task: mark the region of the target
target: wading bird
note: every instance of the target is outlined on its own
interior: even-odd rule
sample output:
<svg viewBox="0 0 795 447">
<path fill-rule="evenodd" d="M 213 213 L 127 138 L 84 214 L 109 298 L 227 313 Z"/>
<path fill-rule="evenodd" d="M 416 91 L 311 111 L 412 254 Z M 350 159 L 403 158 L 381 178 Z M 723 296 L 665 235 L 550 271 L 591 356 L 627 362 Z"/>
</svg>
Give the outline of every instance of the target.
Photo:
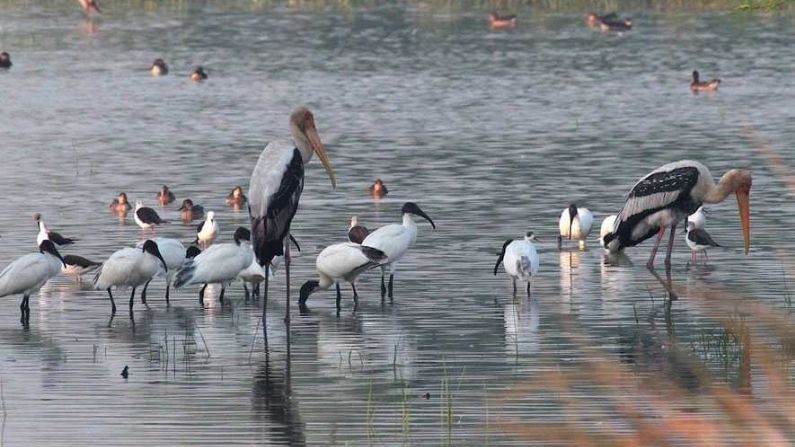
<svg viewBox="0 0 795 447">
<path fill-rule="evenodd" d="M 592 28 L 600 26 L 602 22 L 609 21 L 615 21 L 619 19 L 617 13 L 611 13 L 601 16 L 593 12 L 589 12 L 586 16 L 586 22 L 588 26 Z"/>
<path fill-rule="evenodd" d="M 709 260 L 706 250 L 712 247 L 722 247 L 712 239 L 712 237 L 702 228 L 697 228 L 693 222 L 687 222 L 686 235 L 686 242 L 691 250 L 691 263 L 696 264 L 698 259 L 697 255 L 702 252 L 706 261 Z"/>
<path fill-rule="evenodd" d="M 151 75 L 156 76 L 167 75 L 169 70 L 167 65 L 163 59 L 157 57 L 154 61 L 150 69 Z"/>
<path fill-rule="evenodd" d="M 214 217 L 215 216 L 213 211 L 208 211 L 205 220 L 198 225 L 197 230 L 197 236 L 194 243 L 198 243 L 205 249 L 214 241 L 218 234 L 219 230 L 219 226 Z"/>
<path fill-rule="evenodd" d="M 707 81 L 700 81 L 700 76 L 698 71 L 694 70 L 692 73 L 692 80 L 690 84 L 690 87 L 693 92 L 706 91 L 713 91 L 717 90 L 721 81 L 720 79 L 714 79 Z"/>
<path fill-rule="evenodd" d="M 11 68 L 13 64 L 12 64 L 9 53 L 4 51 L 0 53 L 0 68 L 5 69 Z"/>
<path fill-rule="evenodd" d="M 81 275 L 90 273 L 100 268 L 102 263 L 89 260 L 89 259 L 76 255 L 67 255 L 63 257 L 64 264 L 62 270 L 64 274 L 76 277 L 79 282 Z"/>
<path fill-rule="evenodd" d="M 254 253 L 246 237 L 251 233 L 247 229 L 240 227 L 234 233 L 234 243 L 221 243 L 213 245 L 195 257 L 186 261 L 177 274 L 174 287 L 178 289 L 184 286 L 194 284 L 203 284 L 199 292 L 199 302 L 204 307 L 204 293 L 208 284 L 220 283 L 222 287 L 219 300 L 223 305 L 225 290 L 229 284 L 236 279 L 241 272 L 251 265 L 254 259 Z"/>
<path fill-rule="evenodd" d="M 146 294 L 149 283 L 157 276 L 161 276 L 165 277 L 166 283 L 166 288 L 165 297 L 167 305 L 170 305 L 170 287 L 178 270 L 182 267 L 188 257 L 188 254 L 183 244 L 177 239 L 159 237 L 152 239 L 157 245 L 166 269 L 159 269 L 156 275 L 145 283 L 140 295 L 142 304 L 146 304 Z M 139 243 L 136 247 L 143 248 L 143 243 Z"/>
<path fill-rule="evenodd" d="M 523 240 L 517 240 L 509 239 L 505 241 L 494 268 L 494 275 L 496 276 L 499 265 L 502 261 L 505 271 L 512 277 L 513 289 L 513 293 L 516 294 L 517 288 L 516 284 L 517 280 L 525 282 L 527 294 L 529 297 L 531 287 L 532 277 L 537 274 L 539 267 L 539 257 L 536 249 L 533 243 L 538 241 L 533 232 L 527 232 Z"/>
<path fill-rule="evenodd" d="M 634 246 L 657 234 L 657 239 L 646 266 L 652 270 L 659 245 L 667 227 L 671 227 L 671 232 L 665 262 L 666 268 L 670 269 L 670 258 L 677 224 L 705 203 L 721 203 L 733 192 L 737 199 L 744 241 L 744 252 L 748 253 L 750 245 L 750 193 L 752 178 L 750 171 L 733 169 L 725 173 L 717 184 L 706 166 L 697 161 L 683 160 L 661 166 L 638 181 L 628 194 L 627 200 L 619 214 L 613 232 L 605 237 L 605 244 L 611 253 L 615 253 L 627 247 Z"/>
<path fill-rule="evenodd" d="M 22 256 L 11 263 L 0 273 L 0 297 L 19 294 L 24 295 L 20 306 L 21 316 L 20 320 L 23 325 L 28 324 L 30 316 L 29 299 L 31 294 L 37 291 L 50 279 L 58 274 L 64 265 L 64 261 L 51 240 L 43 240 L 39 245 L 39 252 Z"/>
<path fill-rule="evenodd" d="M 188 198 L 189 199 L 184 199 L 178 211 L 181 212 L 180 216 L 183 222 L 189 222 L 195 219 L 198 219 L 204 216 L 204 208 L 200 205 L 194 204 L 192 200 Z"/>
<path fill-rule="evenodd" d="M 293 139 L 293 143 L 279 142 L 270 142 L 262 152 L 251 176 L 248 197 L 253 247 L 259 263 L 266 270 L 275 256 L 284 256 L 287 295 L 285 321 L 289 321 L 290 261 L 289 238 L 291 222 L 297 210 L 304 183 L 304 167 L 316 153 L 331 180 L 332 187 L 336 189 L 336 182 L 333 170 L 316 128 L 313 113 L 304 107 L 299 107 L 289 117 L 289 128 Z M 265 301 L 267 300 L 268 274 L 263 284 Z M 263 328 L 265 320 L 265 306 L 263 306 Z"/>
<path fill-rule="evenodd" d="M 175 194 L 171 191 L 167 185 L 162 185 L 161 189 L 157 192 L 156 197 L 157 200 L 160 205 L 165 205 L 169 204 L 175 200 Z"/>
<path fill-rule="evenodd" d="M 579 241 L 579 245 L 581 249 L 585 247 L 586 240 L 591 230 L 593 222 L 593 215 L 588 209 L 582 207 L 578 208 L 575 204 L 570 204 L 567 208 L 562 211 L 559 221 L 559 226 L 558 247 L 561 248 L 563 239 L 575 240 Z"/>
<path fill-rule="evenodd" d="M 384 282 L 384 277 L 388 267 L 390 272 L 388 292 L 389 297 L 393 298 L 393 281 L 398 262 L 415 242 L 417 234 L 417 226 L 411 216 L 416 215 L 426 219 L 435 231 L 435 225 L 431 218 L 413 202 L 405 202 L 401 209 L 402 219 L 402 224 L 392 224 L 381 227 L 368 235 L 362 243 L 363 246 L 375 248 L 385 253 L 387 257 L 387 263 L 381 265 L 381 288 L 382 298 L 388 293 Z"/>
<path fill-rule="evenodd" d="M 161 265 L 167 273 L 168 269 L 156 243 L 151 240 L 146 240 L 141 248 L 126 247 L 115 252 L 104 262 L 102 267 L 94 279 L 94 287 L 98 290 L 107 290 L 112 306 L 112 315 L 116 314 L 116 305 L 111 290 L 114 285 L 118 288 L 128 287 L 132 288 L 129 302 L 130 318 L 133 318 L 134 297 L 136 288 L 149 282 L 158 272 Z"/>
<path fill-rule="evenodd" d="M 693 223 L 695 229 L 701 229 L 705 228 L 706 224 L 706 210 L 701 206 L 693 213 L 687 217 L 687 223 Z"/>
<path fill-rule="evenodd" d="M 158 214 L 154 209 L 148 207 L 144 207 L 142 200 L 137 200 L 136 203 L 134 215 L 134 219 L 137 225 L 144 231 L 151 228 L 154 233 L 156 225 L 167 223 L 167 221 L 161 219 Z"/>
<path fill-rule="evenodd" d="M 48 239 L 60 246 L 72 244 L 79 239 L 73 238 L 67 238 L 58 233 L 53 231 L 49 231 L 43 221 L 40 213 L 34 213 L 34 219 L 40 232 L 37 235 L 37 246 L 40 246 L 43 241 Z"/>
<path fill-rule="evenodd" d="M 316 271 L 320 280 L 309 280 L 302 285 L 299 295 L 299 306 L 302 311 L 306 311 L 306 302 L 310 294 L 320 290 L 326 290 L 336 283 L 336 307 L 339 312 L 341 304 L 341 294 L 339 282 L 343 280 L 351 284 L 353 292 L 354 303 L 358 303 L 358 294 L 355 287 L 355 281 L 361 273 L 374 267 L 387 260 L 387 256 L 380 250 L 350 242 L 345 242 L 328 246 L 318 254 L 316 261 Z"/>
<path fill-rule="evenodd" d="M 599 241 L 602 248 L 606 248 L 606 245 L 604 239 L 608 234 L 612 233 L 613 229 L 614 229 L 616 220 L 618 216 L 616 215 L 610 215 L 605 217 L 601 224 L 600 231 Z"/>
<path fill-rule="evenodd" d="M 357 216 L 352 216 L 350 221 L 350 225 L 348 233 L 348 237 L 349 241 L 357 244 L 361 244 L 365 238 L 369 235 L 369 231 L 366 227 L 359 225 Z"/>
</svg>

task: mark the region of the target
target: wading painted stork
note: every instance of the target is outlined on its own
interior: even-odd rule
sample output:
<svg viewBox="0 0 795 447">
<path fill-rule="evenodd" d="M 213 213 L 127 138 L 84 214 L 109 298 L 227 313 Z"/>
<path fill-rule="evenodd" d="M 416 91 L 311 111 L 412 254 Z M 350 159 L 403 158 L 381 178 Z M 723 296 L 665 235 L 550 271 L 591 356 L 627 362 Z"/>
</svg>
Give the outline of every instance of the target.
<svg viewBox="0 0 795 447">
<path fill-rule="evenodd" d="M 292 143 L 282 142 L 270 142 L 262 152 L 251 176 L 248 195 L 253 247 L 259 264 L 264 267 L 267 273 L 272 260 L 277 256 L 284 256 L 286 284 L 286 308 L 285 321 L 289 323 L 290 267 L 290 252 L 289 241 L 290 225 L 297 210 L 304 183 L 305 165 L 311 160 L 313 153 L 317 155 L 330 178 L 332 187 L 336 189 L 336 179 L 328 157 L 318 134 L 312 112 L 305 107 L 299 107 L 289 117 L 289 129 L 293 139 Z M 267 303 L 268 274 L 264 282 L 264 298 Z M 265 320 L 266 306 L 263 305 L 263 327 Z"/>
<path fill-rule="evenodd" d="M 357 244 L 361 244 L 365 238 L 369 235 L 369 230 L 365 227 L 359 224 L 357 216 L 352 216 L 350 222 L 350 227 L 348 233 L 348 237 L 349 241 Z"/>
<path fill-rule="evenodd" d="M 402 224 L 392 224 L 381 227 L 368 235 L 364 240 L 361 245 L 377 249 L 385 253 L 388 259 L 386 264 L 381 264 L 381 287 L 382 299 L 387 293 L 384 278 L 387 267 L 390 271 L 388 293 L 389 297 L 393 298 L 393 281 L 398 262 L 415 242 L 417 234 L 417 226 L 411 216 L 416 215 L 424 218 L 430 223 L 435 231 L 435 225 L 431 218 L 413 202 L 405 202 L 401 209 L 402 219 Z"/>
<path fill-rule="evenodd" d="M 131 320 L 133 316 L 132 312 L 134 304 L 135 289 L 139 286 L 149 282 L 159 271 L 161 265 L 167 273 L 168 269 L 156 243 L 151 240 L 146 240 L 141 248 L 135 248 L 127 247 L 114 252 L 103 264 L 102 268 L 94 278 L 94 287 L 98 290 L 107 290 L 112 306 L 112 315 L 116 314 L 116 305 L 111 290 L 112 286 L 121 287 L 132 287 L 129 304 Z"/>
<path fill-rule="evenodd" d="M 374 267 L 387 260 L 387 256 L 380 250 L 350 242 L 345 242 L 328 246 L 318 254 L 316 261 L 316 269 L 320 280 L 309 280 L 302 285 L 299 296 L 299 306 L 302 311 L 306 311 L 306 302 L 310 294 L 320 290 L 326 290 L 336 283 L 336 302 L 337 310 L 340 311 L 341 293 L 338 281 L 344 280 L 352 285 L 354 303 L 358 303 L 358 294 L 355 287 L 355 281 L 360 274 Z"/>
<path fill-rule="evenodd" d="M 657 234 L 657 239 L 647 264 L 648 268 L 653 269 L 655 255 L 666 228 L 672 227 L 665 262 L 666 268 L 670 269 L 670 258 L 677 224 L 705 203 L 721 203 L 733 192 L 737 199 L 744 241 L 744 252 L 748 253 L 750 246 L 750 191 L 752 183 L 751 171 L 735 169 L 726 172 L 716 185 L 708 168 L 699 162 L 690 160 L 683 160 L 661 166 L 638 181 L 629 193 L 625 204 L 618 216 L 613 232 L 604 237 L 605 245 L 611 253 L 616 253 L 626 247 L 634 246 Z"/>
<path fill-rule="evenodd" d="M 39 246 L 39 252 L 22 256 L 11 263 L 0 273 L 0 297 L 18 294 L 24 294 L 20 307 L 21 315 L 20 322 L 25 326 L 29 321 L 30 315 L 29 298 L 32 293 L 37 291 L 50 279 L 58 274 L 64 265 L 64 261 L 51 240 L 43 240 Z"/>
<path fill-rule="evenodd" d="M 517 240 L 509 239 L 505 241 L 494 268 L 494 275 L 496 275 L 498 270 L 499 265 L 502 261 L 505 271 L 512 277 L 513 287 L 513 293 L 516 294 L 517 289 L 516 285 L 517 279 L 526 283 L 527 296 L 530 292 L 532 277 L 537 274 L 539 267 L 539 257 L 533 241 L 538 241 L 533 232 L 527 232 L 523 240 Z"/>
<path fill-rule="evenodd" d="M 575 240 L 579 241 L 579 245 L 581 249 L 585 248 L 586 240 L 591 230 L 593 222 L 593 215 L 587 208 L 581 207 L 578 208 L 575 204 L 570 204 L 567 208 L 562 211 L 559 221 L 559 225 L 558 248 L 561 248 L 563 239 Z"/>
<path fill-rule="evenodd" d="M 693 222 L 688 221 L 686 231 L 686 242 L 691 250 L 691 262 L 696 265 L 697 261 L 697 255 L 700 253 L 704 254 L 705 260 L 709 260 L 706 250 L 713 247 L 722 247 L 712 239 L 711 235 L 702 228 L 697 228 Z"/>
</svg>

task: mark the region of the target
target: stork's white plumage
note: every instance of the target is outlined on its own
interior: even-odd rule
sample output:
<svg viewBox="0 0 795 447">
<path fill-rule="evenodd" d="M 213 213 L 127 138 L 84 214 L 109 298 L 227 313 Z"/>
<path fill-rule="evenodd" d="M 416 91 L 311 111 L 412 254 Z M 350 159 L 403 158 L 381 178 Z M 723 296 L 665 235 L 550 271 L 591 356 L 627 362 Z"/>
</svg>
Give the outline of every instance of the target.
<svg viewBox="0 0 795 447">
<path fill-rule="evenodd" d="M 517 280 L 521 281 L 526 283 L 527 294 L 530 295 L 530 290 L 532 278 L 539 271 L 540 261 L 537 251 L 533 242 L 537 240 L 533 232 L 528 232 L 525 236 L 523 240 L 516 240 L 510 239 L 506 240 L 494 268 L 494 275 L 496 275 L 500 263 L 502 262 L 504 269 L 512 278 L 514 295 L 517 292 L 516 284 Z"/>
<path fill-rule="evenodd" d="M 638 244 L 657 234 L 656 242 L 646 266 L 652 269 L 657 249 L 667 227 L 672 227 L 665 261 L 666 269 L 670 269 L 670 259 L 677 224 L 705 203 L 720 203 L 732 193 L 736 193 L 744 241 L 744 248 L 747 255 L 750 245 L 750 191 L 752 183 L 752 177 L 750 171 L 733 169 L 725 173 L 716 185 L 706 166 L 696 161 L 683 160 L 661 166 L 638 181 L 630 192 L 624 206 L 618 216 L 614 230 L 604 238 L 607 248 L 613 253 Z"/>
<path fill-rule="evenodd" d="M 687 217 L 687 224 L 692 223 L 695 229 L 704 229 L 706 225 L 706 219 L 705 212 L 703 206 L 701 206 L 693 213 Z"/>
<path fill-rule="evenodd" d="M 584 248 L 587 238 L 591 231 L 593 222 L 593 214 L 586 208 L 582 207 L 578 207 L 574 204 L 572 204 L 562 211 L 559 221 L 559 229 L 558 244 L 560 249 L 563 239 L 578 240 L 580 248 Z"/>
<path fill-rule="evenodd" d="M 287 300 L 285 321 L 289 321 L 290 263 L 290 250 L 288 238 L 292 220 L 297 210 L 304 183 L 304 167 L 316 153 L 331 179 L 332 187 L 336 188 L 336 180 L 324 147 L 316 130 L 313 113 L 304 107 L 299 107 L 290 115 L 289 128 L 293 139 L 293 143 L 275 142 L 269 143 L 262 152 L 251 176 L 249 187 L 249 208 L 251 223 L 252 242 L 257 260 L 266 270 L 275 256 L 284 256 Z M 264 296 L 267 303 L 268 278 L 264 282 Z M 265 322 L 265 306 L 263 306 L 263 327 Z"/>
<path fill-rule="evenodd" d="M 0 274 L 0 297 L 19 294 L 24 294 L 20 305 L 21 315 L 20 321 L 24 325 L 28 324 L 30 315 L 29 300 L 30 295 L 38 290 L 50 279 L 58 274 L 64 265 L 63 259 L 53 244 L 51 240 L 43 240 L 39 246 L 39 252 L 22 256 L 9 264 Z"/>
<path fill-rule="evenodd" d="M 435 223 L 414 202 L 405 202 L 401 209 L 402 219 L 402 224 L 392 224 L 381 227 L 369 234 L 364 240 L 361 245 L 378 249 L 387 255 L 387 263 L 381 265 L 381 287 L 382 297 L 387 294 L 387 289 L 384 282 L 384 278 L 387 267 L 390 272 L 388 295 L 393 298 L 393 281 L 398 262 L 415 242 L 417 233 L 417 226 L 411 216 L 415 215 L 425 218 L 435 230 Z"/>
<path fill-rule="evenodd" d="M 129 304 L 131 319 L 133 316 L 132 311 L 134 303 L 135 290 L 139 286 L 145 284 L 153 278 L 162 266 L 167 272 L 167 267 L 156 243 L 151 240 L 146 240 L 141 248 L 123 248 L 113 253 L 103 264 L 102 268 L 94 279 L 94 285 L 97 290 L 107 290 L 112 306 L 112 314 L 116 314 L 116 305 L 111 290 L 114 286 L 118 288 L 131 287 L 132 289 Z"/>
<path fill-rule="evenodd" d="M 599 241 L 602 248 L 606 248 L 604 240 L 605 236 L 606 236 L 612 232 L 615 226 L 616 220 L 618 216 L 616 215 L 610 215 L 605 217 L 601 224 L 600 231 Z"/>
<path fill-rule="evenodd" d="M 208 211 L 205 220 L 198 225 L 197 230 L 197 237 L 195 242 L 201 243 L 205 248 L 215 240 L 219 231 L 219 225 L 215 218 L 215 215 L 213 211 Z"/>
<path fill-rule="evenodd" d="M 186 250 L 182 242 L 176 239 L 159 237 L 150 240 L 155 242 L 163 259 L 164 263 L 168 270 L 160 268 L 155 276 L 165 277 L 166 283 L 166 292 L 165 296 L 167 305 L 170 305 L 170 287 L 177 272 L 186 261 Z M 146 293 L 150 280 L 145 283 L 144 288 L 141 293 L 141 302 L 146 305 Z M 136 248 L 143 248 L 143 242 L 139 242 Z"/>
<path fill-rule="evenodd" d="M 338 310 L 340 309 L 341 294 L 338 282 L 343 280 L 351 284 L 353 291 L 354 301 L 358 303 L 358 294 L 355 287 L 355 282 L 358 276 L 363 272 L 374 267 L 387 260 L 387 257 L 383 251 L 351 242 L 345 242 L 328 246 L 318 254 L 316 261 L 316 268 L 319 279 L 307 281 L 301 288 L 299 300 L 299 305 L 304 311 L 306 307 L 306 301 L 311 294 L 318 290 L 325 290 L 336 283 L 337 297 L 336 305 Z"/>
<path fill-rule="evenodd" d="M 250 266 L 254 259 L 254 253 L 247 240 L 250 234 L 247 229 L 240 227 L 234 232 L 234 243 L 222 243 L 213 245 L 194 258 L 188 260 L 178 272 L 174 284 L 174 288 L 180 288 L 186 285 L 197 284 L 203 284 L 199 293 L 200 302 L 204 307 L 204 293 L 208 284 L 221 283 L 222 289 L 219 298 L 222 304 L 226 287 L 237 278 L 239 274 Z"/>
</svg>

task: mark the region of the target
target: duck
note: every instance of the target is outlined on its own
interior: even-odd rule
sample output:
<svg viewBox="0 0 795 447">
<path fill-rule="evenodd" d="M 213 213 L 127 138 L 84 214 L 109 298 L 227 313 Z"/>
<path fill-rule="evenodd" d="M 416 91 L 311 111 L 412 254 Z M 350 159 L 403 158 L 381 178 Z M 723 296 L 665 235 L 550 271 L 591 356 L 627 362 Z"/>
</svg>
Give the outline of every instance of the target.
<svg viewBox="0 0 795 447">
<path fill-rule="evenodd" d="M 601 31 L 606 32 L 612 31 L 613 32 L 619 32 L 628 31 L 632 29 L 632 20 L 629 18 L 623 18 L 625 19 L 613 20 L 601 20 L 599 24 Z"/>
<path fill-rule="evenodd" d="M 204 208 L 200 205 L 192 203 L 194 202 L 189 198 L 183 200 L 182 204 L 178 210 L 181 212 L 181 219 L 185 222 L 189 222 L 195 219 L 198 219 L 204 216 Z"/>
<path fill-rule="evenodd" d="M 619 16 L 615 13 L 611 13 L 601 16 L 593 12 L 586 13 L 586 22 L 589 27 L 598 27 L 604 22 L 617 21 Z"/>
<path fill-rule="evenodd" d="M 5 51 L 1 52 L 0 53 L 0 68 L 6 69 L 11 68 L 13 64 L 12 64 L 9 53 Z"/>
<path fill-rule="evenodd" d="M 369 188 L 370 195 L 374 198 L 381 198 L 388 194 L 389 191 L 381 179 L 380 178 L 375 180 L 375 181 Z"/>
<path fill-rule="evenodd" d="M 491 28 L 511 28 L 515 26 L 517 21 L 517 17 L 515 14 L 505 15 L 501 15 L 496 11 L 492 11 L 489 15 L 489 24 Z"/>
<path fill-rule="evenodd" d="M 706 232 L 703 228 L 696 228 L 695 223 L 688 220 L 686 232 L 686 242 L 691 250 L 691 262 L 696 265 L 698 256 L 698 254 L 703 253 L 705 260 L 709 260 L 706 250 L 713 247 L 722 247 L 714 241 L 710 234 Z"/>
<path fill-rule="evenodd" d="M 125 192 L 120 192 L 117 197 L 110 203 L 109 207 L 112 211 L 117 212 L 121 212 L 125 213 L 129 211 L 132 207 L 128 200 L 127 196 Z"/>
<path fill-rule="evenodd" d="M 197 66 L 190 74 L 189 76 L 192 81 L 196 82 L 200 82 L 207 79 L 208 77 L 207 73 L 204 71 L 203 67 L 199 66 Z"/>
<path fill-rule="evenodd" d="M 359 224 L 357 216 L 352 216 L 350 221 L 350 225 L 348 233 L 348 237 L 349 241 L 354 243 L 361 244 L 365 238 L 369 235 L 369 230 L 365 227 Z"/>
<path fill-rule="evenodd" d="M 163 185 L 156 195 L 157 200 L 160 205 L 165 205 L 169 204 L 175 200 L 175 195 L 170 190 L 167 185 Z"/>
<path fill-rule="evenodd" d="M 227 195 L 225 199 L 225 203 L 230 206 L 235 208 L 239 208 L 248 201 L 243 192 L 242 187 L 238 185 L 234 187 L 232 191 Z"/>
<path fill-rule="evenodd" d="M 163 59 L 157 57 L 154 61 L 150 69 L 151 74 L 154 76 L 168 75 L 168 67 Z"/>
<path fill-rule="evenodd" d="M 698 70 L 694 70 L 692 73 L 692 80 L 690 84 L 690 87 L 693 92 L 704 91 L 713 91 L 717 90 L 721 81 L 720 79 L 714 79 L 707 81 L 700 81 L 700 76 Z"/>
</svg>

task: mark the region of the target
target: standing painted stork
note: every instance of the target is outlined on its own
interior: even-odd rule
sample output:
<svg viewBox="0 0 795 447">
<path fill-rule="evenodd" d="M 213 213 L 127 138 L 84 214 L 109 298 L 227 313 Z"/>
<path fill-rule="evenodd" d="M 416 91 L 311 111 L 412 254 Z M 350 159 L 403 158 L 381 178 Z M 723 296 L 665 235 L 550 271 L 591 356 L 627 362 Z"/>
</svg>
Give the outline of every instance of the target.
<svg viewBox="0 0 795 447">
<path fill-rule="evenodd" d="M 693 222 L 688 221 L 686 231 L 686 242 L 691 250 L 691 262 L 696 265 L 697 261 L 697 257 L 698 253 L 703 253 L 705 257 L 705 261 L 709 259 L 706 250 L 712 247 L 722 247 L 712 239 L 711 235 L 702 228 L 697 228 Z"/>
<path fill-rule="evenodd" d="M 134 304 L 135 289 L 139 286 L 149 282 L 158 272 L 161 264 L 166 272 L 168 271 L 166 263 L 162 256 L 156 243 L 151 240 L 146 240 L 141 248 L 135 248 L 127 247 L 114 252 L 103 264 L 102 268 L 94 279 L 94 287 L 98 290 L 107 290 L 112 306 L 112 315 L 116 314 L 116 305 L 111 290 L 112 286 L 132 288 L 129 304 L 131 320 L 133 316 L 132 312 Z"/>
<path fill-rule="evenodd" d="M 272 260 L 277 256 L 284 256 L 286 284 L 286 308 L 285 321 L 289 322 L 290 267 L 289 242 L 290 225 L 297 210 L 304 183 L 304 167 L 316 153 L 331 180 L 332 187 L 336 189 L 336 179 L 330 162 L 315 126 L 314 116 L 310 110 L 305 107 L 299 107 L 289 117 L 289 128 L 293 139 L 293 143 L 279 142 L 270 142 L 262 152 L 251 176 L 248 195 L 253 245 L 258 262 L 267 272 Z M 267 304 L 268 274 L 264 282 L 264 297 Z M 265 321 L 266 305 L 263 305 L 263 325 Z"/>
<path fill-rule="evenodd" d="M 351 242 L 345 242 L 328 246 L 318 254 L 316 261 L 316 268 L 320 280 L 309 280 L 302 285 L 299 296 L 299 306 L 304 312 L 306 308 L 306 302 L 310 294 L 318 290 L 326 290 L 336 283 L 336 302 L 337 310 L 340 311 L 341 293 L 338 281 L 344 280 L 352 285 L 354 302 L 358 303 L 358 294 L 355 287 L 355 281 L 360 274 L 374 267 L 387 260 L 387 256 L 381 250 Z"/>
<path fill-rule="evenodd" d="M 537 274 L 539 267 L 539 257 L 536 249 L 533 243 L 538 241 L 533 232 L 527 232 L 523 240 L 517 240 L 509 239 L 505 241 L 494 268 L 494 274 L 496 276 L 500 262 L 502 262 L 505 270 L 512 278 L 513 282 L 513 292 L 515 295 L 517 290 L 516 283 L 517 279 L 526 283 L 527 296 L 530 292 L 532 277 Z"/>
<path fill-rule="evenodd" d="M 349 241 L 357 244 L 361 244 L 365 238 L 369 235 L 369 230 L 365 227 L 359 224 L 357 216 L 352 216 L 350 222 L 350 227 L 348 233 L 348 237 Z"/>
<path fill-rule="evenodd" d="M 732 193 L 736 194 L 744 240 L 744 250 L 747 255 L 750 247 L 750 191 L 752 183 L 751 171 L 735 169 L 727 171 L 716 185 L 708 168 L 699 162 L 690 160 L 683 160 L 661 166 L 638 181 L 629 193 L 625 204 L 620 212 L 612 233 L 605 236 L 604 241 L 609 251 L 614 254 L 626 247 L 634 246 L 655 235 L 658 236 L 650 257 L 647 263 L 648 268 L 653 269 L 655 256 L 666 228 L 671 227 L 671 231 L 665 263 L 667 269 L 670 269 L 670 258 L 677 224 L 705 203 L 721 203 Z"/>
<path fill-rule="evenodd" d="M 588 209 L 582 207 L 578 208 L 575 204 L 570 204 L 567 208 L 562 211 L 559 222 L 558 248 L 561 249 L 563 238 L 578 240 L 580 248 L 584 250 L 586 240 L 591 230 L 593 222 L 593 215 Z"/>
<path fill-rule="evenodd" d="M 199 224 L 197 228 L 197 236 L 194 243 L 198 243 L 206 249 L 215 239 L 219 231 L 219 226 L 217 222 L 213 211 L 208 211 L 206 217 L 206 219 Z"/>
<path fill-rule="evenodd" d="M 44 240 L 39 245 L 39 253 L 25 255 L 15 260 L 0 272 L 0 297 L 18 294 L 24 294 L 20 305 L 21 315 L 20 321 L 24 325 L 28 324 L 30 316 L 29 298 L 32 293 L 38 291 L 48 280 L 57 275 L 65 264 L 53 242 L 49 240 Z"/>
<path fill-rule="evenodd" d="M 40 213 L 35 213 L 34 218 L 39 230 L 37 237 L 37 246 L 40 246 L 44 240 L 50 240 L 60 246 L 72 244 L 79 239 L 73 238 L 67 238 L 56 232 L 48 230 L 42 218 Z"/>
<path fill-rule="evenodd" d="M 393 295 L 393 280 L 398 262 L 415 242 L 417 234 L 417 225 L 410 215 L 416 215 L 424 218 L 431 224 L 433 229 L 437 228 L 432 219 L 413 202 L 405 202 L 401 209 L 402 217 L 402 224 L 392 224 L 381 227 L 368 235 L 361 244 L 365 246 L 375 248 L 385 253 L 388 259 L 387 264 L 381 264 L 381 285 L 382 299 L 387 293 L 387 289 L 384 283 L 384 277 L 388 267 L 390 271 L 388 294 L 391 299 Z"/>
</svg>

